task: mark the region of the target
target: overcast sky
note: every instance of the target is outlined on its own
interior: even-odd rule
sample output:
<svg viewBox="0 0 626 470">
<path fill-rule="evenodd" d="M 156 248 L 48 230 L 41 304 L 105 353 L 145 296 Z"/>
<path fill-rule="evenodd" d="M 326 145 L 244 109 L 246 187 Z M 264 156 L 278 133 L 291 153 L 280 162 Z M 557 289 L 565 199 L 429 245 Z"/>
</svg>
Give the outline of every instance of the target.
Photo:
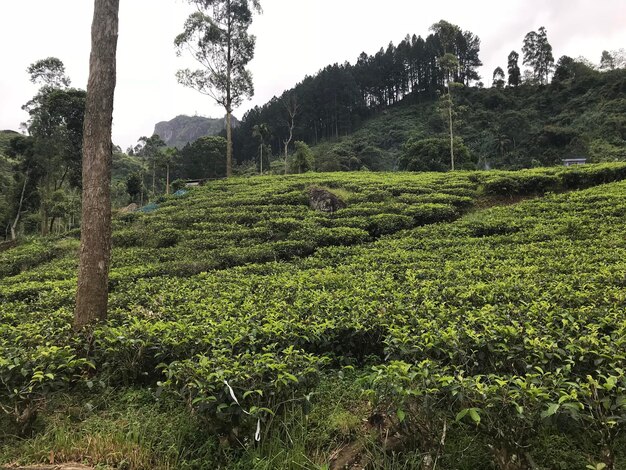
<svg viewBox="0 0 626 470">
<path fill-rule="evenodd" d="M 557 60 L 561 55 L 584 56 L 597 64 L 603 49 L 613 50 L 626 47 L 626 0 L 448 0 L 444 2 L 409 0 L 261 0 L 264 13 L 255 19 L 251 31 L 257 38 L 256 55 L 250 66 L 253 73 L 256 92 L 255 97 L 234 112 L 239 119 L 252 106 L 262 104 L 326 65 L 347 60 L 353 63 L 361 52 L 372 54 L 392 41 L 396 44 L 408 33 L 426 36 L 430 26 L 442 18 L 478 35 L 482 39 L 481 58 L 485 64 L 480 73 L 489 84 L 494 67 L 506 67 L 507 54 L 514 49 L 520 52 L 523 38 L 527 32 L 545 26 Z M 175 56 L 173 39 L 180 31 L 190 9 L 185 0 L 121 0 L 118 54 L 118 76 L 115 103 L 113 138 L 115 143 L 125 148 L 142 136 L 151 134 L 156 123 L 182 114 L 221 117 L 225 112 L 206 97 L 176 84 L 175 71 L 192 63 Z M 75 87 L 85 88 L 87 80 L 93 0 L 3 0 L 0 30 L 0 129 L 17 129 L 28 117 L 20 108 L 38 91 L 29 81 L 25 68 L 40 59 L 55 55 L 63 61 Z"/>
</svg>

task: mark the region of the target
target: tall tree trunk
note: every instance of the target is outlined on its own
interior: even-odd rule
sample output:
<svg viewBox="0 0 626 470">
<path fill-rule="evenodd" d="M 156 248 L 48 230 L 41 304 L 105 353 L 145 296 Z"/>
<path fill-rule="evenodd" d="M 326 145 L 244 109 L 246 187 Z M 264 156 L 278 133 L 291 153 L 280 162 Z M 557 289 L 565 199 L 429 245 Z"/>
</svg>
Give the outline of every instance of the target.
<svg viewBox="0 0 626 470">
<path fill-rule="evenodd" d="M 116 57 L 119 21 L 119 0 L 95 0 L 94 14 L 92 26 L 92 38 L 89 79 L 87 90 L 83 142 L 83 185 L 81 242 L 74 324 L 74 329 L 79 329 L 91 323 L 106 319 L 108 302 L 108 280 L 111 246 L 111 196 L 110 192 L 112 153 L 112 119 L 114 95 L 116 80 Z"/>
<path fill-rule="evenodd" d="M 451 165 L 451 170 L 454 171 L 455 169 L 454 151 L 453 144 L 453 130 L 452 115 L 452 111 L 451 104 L 450 102 L 449 113 L 449 117 L 450 139 L 450 143 Z"/>
<path fill-rule="evenodd" d="M 227 148 L 226 171 L 226 175 L 228 178 L 232 176 L 232 165 L 233 153 L 232 130 L 232 118 L 232 111 L 229 106 L 227 110 L 226 122 L 227 142 Z"/>
<path fill-rule="evenodd" d="M 451 167 L 451 171 L 455 171 L 455 165 L 453 141 L 453 126 L 452 107 L 453 103 L 451 94 L 450 85 L 448 89 L 449 99 L 449 109 L 448 107 L 449 115 L 449 121 L 450 143 Z"/>
<path fill-rule="evenodd" d="M 166 166 L 166 194 L 169 195 L 170 193 L 170 166 L 168 163 Z"/>
<path fill-rule="evenodd" d="M 293 139 L 293 133 L 295 126 L 295 118 L 298 112 L 298 105 L 297 96 L 292 94 L 283 103 L 288 114 L 287 124 L 289 131 L 289 138 L 284 141 L 285 165 L 285 174 L 286 176 L 288 167 L 287 165 L 288 157 L 288 148 Z"/>
<path fill-rule="evenodd" d="M 284 165 L 285 163 L 284 174 L 287 175 L 288 173 L 288 145 L 285 141 L 284 146 L 285 147 L 284 154 Z"/>
<path fill-rule="evenodd" d="M 232 60 L 232 40 L 233 42 L 232 27 L 231 1 L 227 0 L 227 16 L 228 20 L 227 31 L 227 43 L 226 82 L 226 109 L 227 113 L 226 118 L 227 144 L 226 175 L 229 179 L 232 175 L 233 146 L 232 139 L 232 97 L 231 93 L 232 69 L 233 65 Z"/>
<path fill-rule="evenodd" d="M 49 194 L 47 183 L 45 183 L 45 188 L 43 194 L 41 198 L 40 208 L 41 218 L 41 231 L 40 233 L 43 238 L 48 234 L 48 210 L 47 206 L 48 202 Z"/>
</svg>

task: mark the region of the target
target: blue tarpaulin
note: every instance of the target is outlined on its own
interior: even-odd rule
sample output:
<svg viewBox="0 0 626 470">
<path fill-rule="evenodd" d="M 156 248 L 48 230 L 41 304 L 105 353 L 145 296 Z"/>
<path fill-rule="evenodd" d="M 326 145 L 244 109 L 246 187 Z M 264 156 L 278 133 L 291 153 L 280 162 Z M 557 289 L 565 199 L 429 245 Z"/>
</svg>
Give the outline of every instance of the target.
<svg viewBox="0 0 626 470">
<path fill-rule="evenodd" d="M 153 212 L 159 208 L 159 205 L 155 203 L 151 203 L 139 209 L 139 212 L 148 213 L 149 213 Z"/>
</svg>

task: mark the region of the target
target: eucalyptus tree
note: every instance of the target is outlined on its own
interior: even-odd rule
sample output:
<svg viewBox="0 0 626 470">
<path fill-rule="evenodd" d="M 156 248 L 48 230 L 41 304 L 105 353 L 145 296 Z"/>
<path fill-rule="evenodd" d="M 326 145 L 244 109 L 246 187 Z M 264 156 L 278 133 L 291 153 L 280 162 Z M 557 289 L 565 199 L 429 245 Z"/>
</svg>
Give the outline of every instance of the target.
<svg viewBox="0 0 626 470">
<path fill-rule="evenodd" d="M 21 108 L 29 114 L 27 125 L 28 132 L 33 139 L 33 157 L 44 170 L 37 174 L 33 172 L 28 178 L 37 187 L 41 225 L 41 234 L 46 235 L 53 228 L 56 217 L 50 217 L 50 209 L 53 204 L 52 195 L 66 187 L 75 188 L 80 186 L 83 125 L 86 91 L 68 87 L 72 83 L 65 73 L 64 63 L 54 56 L 32 63 L 27 69 L 31 82 L 42 86 L 37 94 Z"/>
<path fill-rule="evenodd" d="M 293 93 L 291 93 L 283 99 L 283 105 L 287 113 L 287 117 L 286 124 L 289 131 L 289 136 L 283 141 L 284 145 L 285 171 L 284 169 L 286 175 L 288 168 L 287 162 L 288 158 L 288 149 L 290 144 L 293 139 L 293 135 L 295 124 L 295 119 L 298 112 L 299 105 L 298 103 L 297 96 Z"/>
<path fill-rule="evenodd" d="M 232 141 L 232 113 L 234 108 L 240 106 L 244 99 L 252 97 L 254 93 L 252 75 L 245 67 L 253 59 L 256 37 L 247 33 L 252 22 L 254 12 L 261 13 L 259 0 L 187 0 L 197 8 L 185 22 L 183 32 L 176 37 L 174 42 L 179 56 L 186 51 L 199 63 L 200 69 L 182 69 L 177 72 L 178 82 L 212 98 L 216 103 L 224 107 L 226 114 L 227 149 L 226 164 L 226 172 L 228 178 L 232 175 L 233 146 Z"/>
<path fill-rule="evenodd" d="M 49 86 L 55 88 L 60 88 L 69 87 L 71 83 L 70 78 L 66 75 L 64 63 L 56 57 L 48 57 L 48 58 L 40 60 L 32 64 L 28 67 L 27 71 L 31 78 L 31 82 L 37 84 L 41 84 L 45 86 Z"/>
<path fill-rule="evenodd" d="M 534 77 L 539 84 L 548 84 L 550 74 L 554 69 L 554 59 L 552 51 L 552 47 L 548 41 L 546 28 L 542 26 L 539 28 L 538 32 L 532 31 L 525 36 L 522 50 L 524 55 L 524 65 L 532 66 Z"/>
<path fill-rule="evenodd" d="M 516 87 L 520 85 L 521 81 L 521 73 L 518 62 L 519 62 L 519 54 L 515 51 L 511 51 L 508 57 L 508 67 L 507 65 L 508 73 L 508 85 L 511 87 Z"/>
<path fill-rule="evenodd" d="M 613 56 L 609 51 L 605 50 L 602 53 L 600 63 L 600 67 L 599 65 L 600 70 L 614 70 L 615 68 L 615 60 Z"/>
<path fill-rule="evenodd" d="M 503 88 L 505 84 L 505 75 L 503 70 L 501 67 L 497 67 L 494 71 L 493 74 L 493 86 L 497 88 Z"/>
<path fill-rule="evenodd" d="M 160 136 L 156 134 L 150 137 L 143 136 L 138 139 L 138 144 L 134 150 L 135 155 L 144 158 L 152 170 L 152 197 L 156 197 L 156 175 L 157 167 L 161 166 L 162 154 L 163 149 L 166 147 L 166 143 L 162 140 Z"/>
<path fill-rule="evenodd" d="M 111 249 L 111 195 L 110 191 L 112 155 L 112 119 L 114 95 L 116 80 L 116 58 L 119 22 L 119 0 L 95 0 L 91 37 L 91 52 L 84 125 L 82 182 L 83 186 L 82 199 L 82 219 L 80 257 L 74 319 L 74 328 L 79 329 L 94 322 L 106 319 L 108 302 L 108 279 Z"/>
<path fill-rule="evenodd" d="M 180 155 L 179 150 L 175 147 L 167 147 L 164 149 L 162 149 L 159 155 L 159 165 L 165 168 L 166 172 L 166 187 L 165 191 L 168 196 L 170 193 L 170 172 L 171 168 L 176 162 Z"/>
<path fill-rule="evenodd" d="M 463 87 L 463 83 L 457 83 L 453 81 L 454 72 L 458 67 L 458 59 L 452 53 L 447 53 L 438 61 L 446 79 L 446 86 L 447 92 L 441 96 L 439 103 L 439 109 L 441 114 L 448 122 L 450 145 L 450 153 L 451 171 L 455 171 L 454 137 L 454 120 L 457 114 L 455 110 L 455 105 L 453 100 L 452 89 L 456 87 Z"/>
<path fill-rule="evenodd" d="M 18 162 L 13 175 L 15 186 L 12 196 L 12 220 L 9 225 L 12 240 L 17 239 L 18 225 L 23 215 L 29 209 L 37 208 L 35 206 L 39 201 L 39 193 L 37 189 L 37 185 L 42 176 L 45 172 L 40 160 L 35 154 L 35 139 L 31 136 L 24 136 L 17 134 L 10 142 L 7 151 L 7 155 Z"/>
<path fill-rule="evenodd" d="M 269 159 L 271 150 L 271 146 L 269 150 L 266 142 L 267 142 L 271 136 L 271 132 L 270 129 L 266 123 L 262 123 L 254 126 L 252 132 L 252 136 L 259 140 L 259 159 L 260 163 L 259 168 L 260 174 L 263 174 L 264 168 L 264 160 L 266 160 L 268 164 L 265 169 L 269 169 Z"/>
</svg>

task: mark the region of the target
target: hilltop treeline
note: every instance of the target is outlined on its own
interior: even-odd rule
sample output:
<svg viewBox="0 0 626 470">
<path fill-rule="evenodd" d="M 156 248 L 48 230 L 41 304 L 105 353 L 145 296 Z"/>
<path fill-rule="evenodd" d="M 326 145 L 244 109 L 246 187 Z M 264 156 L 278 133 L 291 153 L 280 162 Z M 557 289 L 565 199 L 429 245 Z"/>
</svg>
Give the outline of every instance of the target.
<svg viewBox="0 0 626 470">
<path fill-rule="evenodd" d="M 460 155 L 467 155 L 467 160 L 459 162 L 470 168 L 515 169 L 562 164 L 561 159 L 577 157 L 587 158 L 589 162 L 622 161 L 626 155 L 626 69 L 599 71 L 579 61 L 564 57 L 559 60 L 552 82 L 548 85 L 523 84 L 517 87 L 485 88 L 468 87 L 456 91 L 455 104 L 458 114 L 454 129 Z M 355 132 L 338 140 L 328 140 L 314 147 L 316 170 L 358 170 L 365 167 L 378 171 L 398 169 L 425 171 L 446 171 L 449 167 L 449 141 L 447 122 L 439 111 L 437 98 L 424 98 L 418 105 L 408 102 L 389 108 L 372 117 Z M 429 149 L 421 157 L 414 151 L 417 143 Z"/>
<path fill-rule="evenodd" d="M 455 55 L 457 62 L 451 76 L 456 82 L 468 84 L 479 79 L 477 68 L 482 65 L 479 56 L 481 39 L 473 33 L 443 20 L 431 26 L 431 32 L 425 39 L 421 36 L 408 36 L 396 46 L 391 42 L 386 49 L 382 48 L 374 55 L 361 54 L 354 65 L 349 63 L 328 65 L 315 76 L 308 76 L 303 81 L 261 107 L 257 106 L 244 115 L 241 127 L 236 131 L 235 152 L 239 159 L 248 159 L 255 155 L 259 142 L 253 135 L 254 126 L 266 124 L 272 132 L 267 141 L 275 153 L 279 153 L 289 136 L 289 115 L 286 109 L 296 107 L 294 138 L 314 145 L 322 140 L 344 136 L 354 131 L 374 112 L 396 103 L 409 95 L 420 93 L 431 95 L 443 87 L 449 76 L 441 63 L 441 58 L 447 54 Z"/>
<path fill-rule="evenodd" d="M 235 134 L 235 153 L 239 162 L 256 161 L 258 171 L 261 152 L 266 160 L 271 153 L 275 158 L 274 171 L 281 166 L 285 151 L 290 154 L 298 140 L 315 147 L 312 168 L 317 171 L 389 170 L 444 171 L 450 169 L 448 109 L 441 109 L 450 81 L 454 90 L 452 107 L 454 135 L 459 154 L 467 156 L 459 163 L 466 168 L 489 168 L 512 169 L 558 164 L 562 158 L 585 157 L 595 162 L 619 160 L 626 157 L 624 92 L 625 88 L 623 51 L 603 52 L 599 67 L 583 58 L 562 57 L 555 62 L 545 27 L 529 32 L 520 43 L 520 54 L 514 50 L 501 61 L 507 66 L 494 69 L 492 87 L 486 89 L 477 71 L 480 64 L 480 40 L 475 34 L 442 20 L 432 26 L 428 37 L 408 36 L 396 46 L 392 43 L 373 55 L 361 54 L 354 64 L 347 63 L 330 65 L 268 102 L 247 112 Z M 409 147 L 425 150 L 418 155 L 408 154 Z"/>
</svg>

